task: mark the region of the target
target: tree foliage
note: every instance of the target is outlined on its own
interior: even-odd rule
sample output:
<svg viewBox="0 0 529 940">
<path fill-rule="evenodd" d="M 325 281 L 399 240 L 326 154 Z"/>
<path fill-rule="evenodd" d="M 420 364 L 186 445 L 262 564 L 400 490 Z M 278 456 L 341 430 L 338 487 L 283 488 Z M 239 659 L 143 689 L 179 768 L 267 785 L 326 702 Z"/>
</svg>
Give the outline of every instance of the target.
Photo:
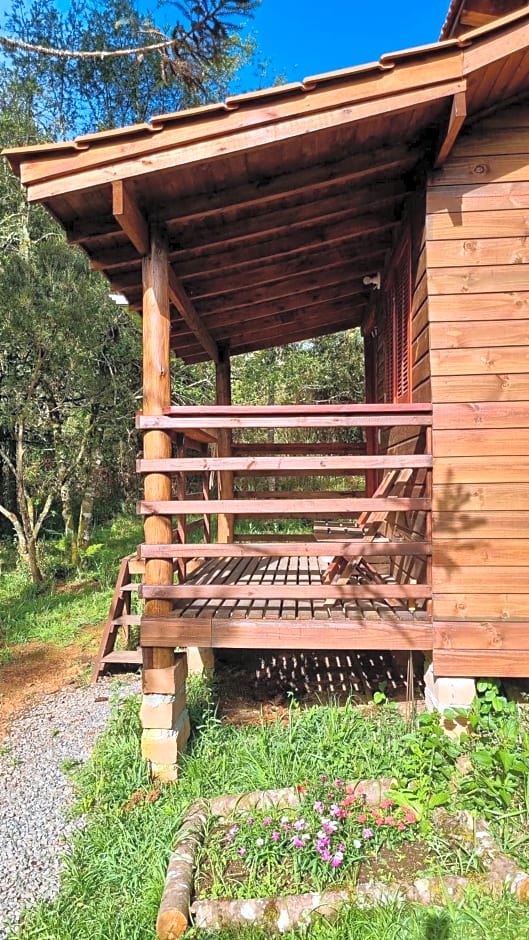
<svg viewBox="0 0 529 940">
<path fill-rule="evenodd" d="M 110 301 L 106 279 L 90 271 L 85 255 L 66 244 L 62 231 L 41 207 L 30 207 L 18 182 L 3 163 L 0 176 L 0 299 L 3 315 L 0 324 L 0 519 L 15 532 L 20 555 L 27 560 L 34 581 L 42 579 L 37 544 L 47 520 L 61 512 L 70 561 L 75 564 L 89 537 L 95 501 L 127 492 L 138 444 L 133 426 L 141 390 L 141 350 L 138 318 Z M 133 59 L 53 59 L 13 50 L 0 65 L 0 145 L 13 147 L 70 135 L 81 130 L 107 127 L 145 119 L 151 110 L 174 108 L 203 99 L 228 83 L 245 55 L 243 43 L 231 34 L 228 16 L 250 12 L 252 0 L 203 0 L 175 5 L 178 12 L 166 52 Z M 36 0 L 30 7 L 16 0 L 8 18 L 11 31 L 40 44 L 90 49 L 141 41 L 161 33 L 153 18 L 140 13 L 132 0 L 113 0 L 85 5 L 76 0 L 64 11 L 49 0 Z M 182 368 L 175 370 L 175 396 L 195 401 L 211 383 L 207 370 Z"/>
<path fill-rule="evenodd" d="M 186 0 L 182 3 L 166 2 L 159 4 L 155 12 L 144 11 L 134 0 L 72 0 L 66 9 L 51 0 L 35 0 L 28 6 L 24 0 L 15 0 L 7 18 L 8 33 L 24 42 L 24 47 L 7 48 L 6 53 L 12 74 L 32 95 L 32 112 L 37 127 L 50 138 L 65 138 L 80 133 L 146 121 L 151 114 L 171 111 L 225 96 L 236 73 L 254 52 L 253 40 L 241 38 L 240 30 L 259 0 Z M 119 54 L 122 49 L 143 49 L 148 41 L 163 44 L 162 48 L 130 55 Z M 64 50 L 64 56 L 54 57 L 28 51 L 27 46 Z M 112 55 L 96 55 L 104 49 Z"/>
</svg>

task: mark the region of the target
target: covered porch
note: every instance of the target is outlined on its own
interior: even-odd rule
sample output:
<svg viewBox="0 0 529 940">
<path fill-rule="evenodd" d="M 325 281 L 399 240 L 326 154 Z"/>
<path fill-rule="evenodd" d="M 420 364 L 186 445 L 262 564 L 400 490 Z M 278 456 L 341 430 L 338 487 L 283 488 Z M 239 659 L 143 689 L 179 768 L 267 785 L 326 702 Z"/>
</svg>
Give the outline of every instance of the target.
<svg viewBox="0 0 529 940">
<path fill-rule="evenodd" d="M 502 456 L 505 437 L 490 438 L 489 425 L 516 429 L 502 403 L 505 373 L 522 422 L 526 420 L 526 353 L 514 348 L 498 367 L 480 320 L 485 301 L 474 302 L 477 279 L 464 253 L 497 229 L 496 212 L 485 213 L 490 195 L 482 185 L 518 185 L 520 153 L 494 163 L 495 143 L 480 141 L 452 157 L 460 132 L 507 102 L 526 96 L 529 16 L 526 8 L 464 36 L 384 56 L 376 63 L 232 98 L 221 104 L 155 117 L 147 124 L 83 137 L 71 142 L 14 150 L 7 156 L 32 199 L 45 205 L 113 286 L 143 318 L 143 404 L 137 427 L 142 431 L 144 496 L 138 508 L 145 521 L 142 641 L 144 666 L 143 751 L 157 775 L 172 779 L 189 733 L 185 694 L 186 658 L 175 647 L 432 649 L 439 676 L 526 672 L 526 594 L 496 600 L 496 594 L 516 588 L 519 573 L 505 570 L 518 550 L 509 540 L 522 523 L 505 518 L 512 491 L 486 477 L 490 454 Z M 230 357 L 359 327 L 365 343 L 365 404 L 233 406 L 230 385 Z M 214 362 L 216 401 L 199 409 L 175 405 L 170 391 L 174 355 L 188 364 Z M 454 480 L 451 451 L 454 428 L 462 441 Z M 525 235 L 526 215 L 515 209 L 513 233 Z M 454 324 L 467 315 L 467 328 L 462 351 Z M 199 546 L 188 536 L 199 524 L 208 538 Z M 469 520 L 484 537 L 476 546 L 468 540 Z M 492 576 L 497 551 L 507 561 Z M 270 521 L 289 520 L 288 532 Z"/>
</svg>

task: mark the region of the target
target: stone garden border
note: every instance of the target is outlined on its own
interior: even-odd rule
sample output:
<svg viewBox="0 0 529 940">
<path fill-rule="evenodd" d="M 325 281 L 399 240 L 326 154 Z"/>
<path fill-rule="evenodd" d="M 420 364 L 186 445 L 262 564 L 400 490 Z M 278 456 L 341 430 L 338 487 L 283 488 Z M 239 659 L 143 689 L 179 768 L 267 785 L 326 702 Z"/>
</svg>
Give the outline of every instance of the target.
<svg viewBox="0 0 529 940">
<path fill-rule="evenodd" d="M 222 820 L 237 811 L 294 808 L 299 805 L 299 794 L 296 787 L 223 796 L 209 800 L 199 800 L 191 805 L 185 815 L 168 866 L 166 879 L 156 925 L 158 940 L 174 940 L 184 934 L 192 917 L 195 927 L 212 930 L 247 925 L 266 926 L 270 933 L 283 933 L 295 926 L 310 923 L 313 912 L 330 919 L 337 918 L 341 906 L 348 902 L 363 906 L 401 900 L 424 904 L 459 898 L 471 879 L 458 876 L 447 876 L 443 878 L 417 878 L 408 886 L 394 886 L 373 880 L 355 885 L 351 890 L 343 889 L 281 897 L 227 900 L 204 900 L 191 903 L 196 854 L 204 838 L 207 819 L 212 816 Z M 486 875 L 480 885 L 488 894 L 507 889 L 521 902 L 529 901 L 529 875 L 499 849 L 486 822 L 465 810 L 450 814 L 443 809 L 437 809 L 434 816 L 436 822 L 457 845 L 472 846 L 481 861 Z M 394 781 L 388 778 L 376 780 L 359 780 L 354 785 L 363 795 L 368 805 L 377 805 L 387 794 Z"/>
</svg>

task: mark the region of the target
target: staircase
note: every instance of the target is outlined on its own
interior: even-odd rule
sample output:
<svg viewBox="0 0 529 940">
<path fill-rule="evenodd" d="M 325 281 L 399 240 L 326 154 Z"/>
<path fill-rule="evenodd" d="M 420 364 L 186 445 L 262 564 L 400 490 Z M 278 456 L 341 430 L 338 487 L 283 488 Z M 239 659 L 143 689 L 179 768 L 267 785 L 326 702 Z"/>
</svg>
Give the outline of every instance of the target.
<svg viewBox="0 0 529 940">
<path fill-rule="evenodd" d="M 144 574 L 144 563 L 134 554 L 122 559 L 116 584 L 98 653 L 95 662 L 92 677 L 92 684 L 96 683 L 101 676 L 112 671 L 113 667 L 129 666 L 136 668 L 142 665 L 142 648 L 129 649 L 130 639 L 130 627 L 140 625 L 140 614 L 131 614 L 131 598 L 133 593 L 138 591 L 140 581 L 133 581 L 132 577 Z M 116 649 L 116 640 L 121 639 L 120 648 Z"/>
</svg>

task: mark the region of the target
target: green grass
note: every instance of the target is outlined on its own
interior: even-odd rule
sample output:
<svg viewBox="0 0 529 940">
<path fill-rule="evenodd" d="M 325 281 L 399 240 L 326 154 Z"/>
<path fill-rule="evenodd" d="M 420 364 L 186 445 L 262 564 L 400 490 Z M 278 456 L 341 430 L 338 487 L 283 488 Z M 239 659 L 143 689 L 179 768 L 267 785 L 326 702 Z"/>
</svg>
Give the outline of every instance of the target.
<svg viewBox="0 0 529 940">
<path fill-rule="evenodd" d="M 43 566 L 47 579 L 43 584 L 33 585 L 26 571 L 15 566 L 13 556 L 4 551 L 7 561 L 0 575 L 0 608 L 2 612 L 0 627 L 0 660 L 11 655 L 6 648 L 11 645 L 34 641 L 65 645 L 75 640 L 84 627 L 97 624 L 106 617 L 121 558 L 131 553 L 142 539 L 142 524 L 132 516 L 119 518 L 110 524 L 96 528 L 91 546 L 84 555 L 79 569 L 74 571 L 65 567 L 65 556 L 60 542 L 44 542 L 42 546 Z"/>
<path fill-rule="evenodd" d="M 59 897 L 53 903 L 40 903 L 26 915 L 18 940 L 151 940 L 168 857 L 187 805 L 197 797 L 290 785 L 324 774 L 350 779 L 391 774 L 399 777 L 402 786 L 429 781 L 429 793 L 441 793 L 446 787 L 446 776 L 438 773 L 439 760 L 451 775 L 459 748 L 435 732 L 434 721 L 410 730 L 392 706 L 359 710 L 352 706 L 319 706 L 304 710 L 292 706 L 289 723 L 235 728 L 217 720 L 210 691 L 202 681 L 189 682 L 189 705 L 195 731 L 184 760 L 179 784 L 165 788 L 155 803 L 140 802 L 131 809 L 123 807 L 138 790 L 148 792 L 151 786 L 139 757 L 139 727 L 136 700 L 129 700 L 116 707 L 109 731 L 98 742 L 90 764 L 75 775 L 78 791 L 77 811 L 86 813 L 87 826 L 74 837 Z M 469 892 L 460 904 L 447 900 L 443 907 L 420 908 L 406 903 L 361 910 L 353 907 L 342 914 L 337 924 L 316 923 L 303 935 L 314 940 L 498 940 L 518 940 L 529 935 L 529 910 L 509 897 L 491 900 Z M 209 934 L 190 932 L 189 936 L 220 939 L 265 940 L 269 932 L 252 929 Z M 522 774 L 511 802 L 523 814 L 527 775 Z M 470 758 L 481 742 L 478 737 L 464 746 Z M 523 727 L 516 728 L 517 742 L 512 748 L 523 747 Z M 518 837 L 524 835 L 527 818 L 525 813 L 517 828 Z M 513 717 L 509 715 L 497 721 L 496 729 Z M 516 833 L 511 828 L 506 836 L 511 840 Z M 486 813 L 486 800 L 477 808 Z"/>
</svg>

